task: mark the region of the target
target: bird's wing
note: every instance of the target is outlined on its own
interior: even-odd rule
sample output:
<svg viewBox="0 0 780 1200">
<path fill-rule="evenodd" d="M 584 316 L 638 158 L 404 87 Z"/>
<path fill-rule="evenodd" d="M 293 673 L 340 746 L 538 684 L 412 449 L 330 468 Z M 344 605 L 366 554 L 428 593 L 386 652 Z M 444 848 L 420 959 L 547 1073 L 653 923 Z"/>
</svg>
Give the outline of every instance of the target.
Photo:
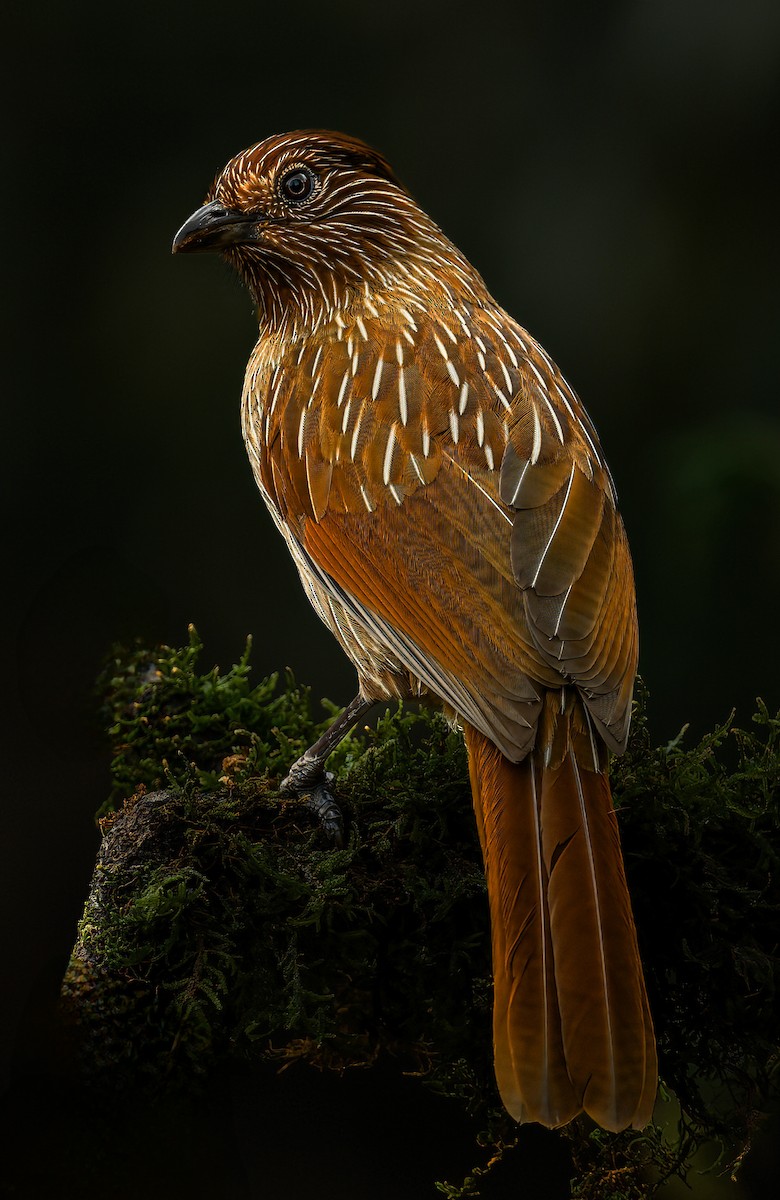
<svg viewBox="0 0 780 1200">
<path fill-rule="evenodd" d="M 313 350 L 287 374 L 282 364 L 270 382 L 266 402 L 264 488 L 282 515 L 305 563 L 320 585 L 446 703 L 517 761 L 533 746 L 542 690 L 576 683 L 606 743 L 619 750 L 626 739 L 637 648 L 632 570 L 626 540 L 597 438 L 581 406 L 541 348 L 499 310 L 478 309 L 419 328 L 412 317 L 399 330 L 367 329 L 362 321 L 324 354 Z"/>
</svg>

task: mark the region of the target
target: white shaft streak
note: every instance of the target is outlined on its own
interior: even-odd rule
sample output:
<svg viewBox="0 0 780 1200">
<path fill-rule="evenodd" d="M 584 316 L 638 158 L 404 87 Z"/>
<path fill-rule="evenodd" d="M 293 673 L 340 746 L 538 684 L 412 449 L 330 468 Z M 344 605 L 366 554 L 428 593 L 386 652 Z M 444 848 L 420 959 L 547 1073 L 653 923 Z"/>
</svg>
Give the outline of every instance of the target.
<svg viewBox="0 0 780 1200">
<path fill-rule="evenodd" d="M 350 378 L 350 373 L 348 369 L 343 376 L 337 399 L 337 407 L 341 407 Z"/>
<path fill-rule="evenodd" d="M 464 476 L 468 482 L 478 489 L 482 494 L 492 505 L 504 520 L 512 527 L 513 522 L 512 519 L 490 495 L 486 489 L 474 479 L 472 475 L 464 468 L 449 454 L 445 451 L 442 451 L 443 457 L 447 458 Z"/>
<path fill-rule="evenodd" d="M 554 636 L 559 636 L 560 626 L 563 618 L 563 614 L 571 592 L 574 585 L 573 581 L 569 586 L 565 594 L 559 611 L 554 630 Z"/>
<path fill-rule="evenodd" d="M 536 405 L 532 403 L 531 407 L 534 427 L 534 432 L 532 450 L 531 456 L 529 461 L 533 466 L 537 461 L 541 450 L 542 438 L 541 424 L 538 411 Z"/>
<path fill-rule="evenodd" d="M 544 401 L 548 409 L 556 429 L 557 434 L 561 444 L 564 444 L 565 439 L 561 425 L 556 412 L 551 402 L 547 396 L 543 394 L 542 398 Z"/>
<path fill-rule="evenodd" d="M 574 411 L 564 391 L 555 381 L 554 385 L 568 412 L 582 432 L 586 439 L 598 465 L 601 466 L 602 462 L 597 448 L 585 424 Z M 564 382 L 564 386 L 569 387 Z"/>
<path fill-rule="evenodd" d="M 543 1004 L 542 1035 L 544 1066 L 542 1073 L 545 1089 L 545 1094 L 537 1099 L 544 1110 L 549 1109 L 549 1074 L 551 1033 L 549 1018 L 551 1002 L 548 992 L 548 980 L 553 972 L 548 972 L 549 947 L 545 917 L 547 909 L 546 893 L 547 887 L 543 859 L 541 823 L 535 764 L 531 758 L 530 766 L 534 829 L 536 852 L 536 882 L 538 890 L 538 900 L 535 905 L 535 911 L 539 924 L 538 932 L 544 997 Z M 528 927 L 525 920 L 514 941 L 505 954 L 506 969 L 512 980 L 512 984 L 508 1005 L 508 1013 L 512 1008 L 516 993 L 523 985 L 523 972 L 515 973 L 513 969 L 513 961 L 520 942 Z M 523 1063 L 517 1061 L 513 1052 L 513 1062 L 518 1075 L 522 1074 Z"/>
<path fill-rule="evenodd" d="M 416 457 L 413 453 L 409 453 L 409 459 L 418 478 L 423 486 L 426 486 L 426 481 L 417 461 Z"/>
<path fill-rule="evenodd" d="M 383 368 L 383 360 L 380 358 L 377 362 L 372 384 L 372 400 L 376 400 L 379 391 Z"/>
<path fill-rule="evenodd" d="M 573 464 L 566 492 L 560 512 L 557 518 L 550 536 L 538 564 L 531 586 L 535 587 L 542 569 L 543 564 L 553 542 L 564 515 L 568 501 L 570 496 L 576 470 L 576 466 Z"/>
<path fill-rule="evenodd" d="M 527 471 L 530 465 L 530 459 L 525 464 L 521 473 L 513 494 L 509 502 L 510 507 L 516 507 L 516 503 Z"/>
<path fill-rule="evenodd" d="M 408 422 L 408 408 L 404 372 L 404 368 L 400 366 L 398 374 L 399 410 L 402 424 L 406 426 Z"/>
<path fill-rule="evenodd" d="M 362 421 L 364 409 L 361 407 L 356 420 L 353 432 L 350 449 L 350 456 L 352 460 L 354 463 L 358 445 L 358 438 Z"/>
<path fill-rule="evenodd" d="M 385 486 L 389 485 L 390 481 L 393 454 L 395 445 L 397 424 L 393 423 L 389 432 L 385 452 L 383 466 L 383 479 Z"/>
<path fill-rule="evenodd" d="M 552 973 L 548 973 L 547 961 L 548 955 L 547 932 L 545 917 L 547 908 L 546 893 L 547 886 L 543 862 L 542 839 L 539 804 L 537 790 L 535 762 L 530 756 L 530 767 L 532 790 L 534 829 L 536 838 L 537 854 L 538 917 L 540 926 L 541 954 L 541 967 L 544 991 L 543 1019 L 544 1068 L 543 1077 L 547 1086 L 549 1080 L 550 1046 L 550 1031 L 549 1024 L 550 1000 L 548 996 L 548 979 Z M 549 1092 L 545 1097 L 545 1103 L 549 1105 Z"/>
<path fill-rule="evenodd" d="M 600 769 L 598 754 L 591 717 L 586 706 L 584 712 L 587 724 L 594 766 L 594 769 L 597 773 Z"/>
<path fill-rule="evenodd" d="M 311 508 L 315 521 L 319 521 L 318 511 L 312 487 L 312 482 L 311 473 L 312 475 L 311 464 L 307 453 L 304 457 L 306 472 L 306 480 L 310 503 Z"/>
<path fill-rule="evenodd" d="M 610 1071 L 612 1082 L 611 1093 L 614 1097 L 617 1093 L 617 1085 L 615 1063 L 615 1042 L 612 1025 L 611 1000 L 606 967 L 606 957 L 603 934 L 602 909 L 595 866 L 593 843 L 578 765 L 573 752 L 570 757 L 575 777 L 582 824 L 582 829 L 586 844 L 594 900 L 600 959 L 599 964 L 605 1000 L 608 1042 L 610 1049 Z"/>
</svg>

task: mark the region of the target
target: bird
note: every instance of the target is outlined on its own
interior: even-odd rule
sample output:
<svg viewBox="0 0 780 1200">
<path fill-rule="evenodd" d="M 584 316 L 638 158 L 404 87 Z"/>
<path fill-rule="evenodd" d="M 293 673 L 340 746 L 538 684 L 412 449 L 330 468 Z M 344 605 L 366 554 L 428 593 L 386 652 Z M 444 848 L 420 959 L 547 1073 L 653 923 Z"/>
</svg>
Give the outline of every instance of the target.
<svg viewBox="0 0 780 1200">
<path fill-rule="evenodd" d="M 543 347 L 494 300 L 479 273 L 414 199 L 382 154 L 353 136 L 313 128 L 268 137 L 230 159 L 173 241 L 174 253 L 216 251 L 237 271 L 256 305 L 259 335 L 247 365 L 241 405 L 243 435 L 257 486 L 295 562 L 307 597 L 357 669 L 359 693 L 323 737 L 292 766 L 284 787 L 317 796 L 325 824 L 339 824 L 325 761 L 339 740 L 376 701 L 419 699 L 439 706 L 465 738 L 476 823 L 483 856 L 492 932 L 494 1069 L 501 1102 L 514 1120 L 559 1128 L 583 1112 L 605 1130 L 642 1129 L 651 1119 L 657 1084 L 656 1045 L 608 776 L 609 757 L 626 749 L 638 657 L 638 630 L 632 561 L 612 479 L 595 429 L 580 400 Z"/>
</svg>

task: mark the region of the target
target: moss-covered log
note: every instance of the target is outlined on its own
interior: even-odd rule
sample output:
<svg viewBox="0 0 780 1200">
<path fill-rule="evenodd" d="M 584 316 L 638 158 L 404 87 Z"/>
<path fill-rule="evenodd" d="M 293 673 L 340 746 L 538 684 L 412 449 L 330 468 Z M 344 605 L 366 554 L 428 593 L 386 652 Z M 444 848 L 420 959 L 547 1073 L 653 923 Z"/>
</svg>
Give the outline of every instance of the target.
<svg viewBox="0 0 780 1200">
<path fill-rule="evenodd" d="M 438 1185 L 449 1196 L 494 1194 L 485 1163 L 512 1156 L 516 1130 L 500 1108 L 492 1080 L 488 915 L 461 740 L 438 715 L 398 710 L 345 740 L 331 763 L 348 826 L 344 849 L 334 849 L 305 807 L 274 790 L 290 763 L 322 729 L 311 718 L 307 692 L 273 678 L 251 686 L 247 653 L 231 671 L 198 673 L 199 642 L 193 630 L 187 648 L 117 653 L 102 684 L 113 747 L 114 792 L 102 818 L 103 842 L 63 992 L 64 1011 L 75 1035 L 80 1076 L 92 1095 L 192 1087 L 228 1060 L 260 1070 L 298 1060 L 337 1071 L 383 1064 L 455 1099 L 483 1144 L 477 1169 L 467 1182 Z M 685 1175 L 700 1145 L 713 1140 L 735 1161 L 746 1151 L 761 1108 L 769 1102 L 777 1035 L 780 722 L 760 707 L 750 733 L 725 725 L 694 746 L 652 747 L 639 703 L 628 753 L 614 764 L 613 783 L 659 1044 L 663 1085 L 657 1124 L 643 1134 L 607 1135 L 580 1120 L 562 1132 L 573 1158 L 573 1195 L 604 1200 L 648 1196 L 671 1174 Z"/>
</svg>

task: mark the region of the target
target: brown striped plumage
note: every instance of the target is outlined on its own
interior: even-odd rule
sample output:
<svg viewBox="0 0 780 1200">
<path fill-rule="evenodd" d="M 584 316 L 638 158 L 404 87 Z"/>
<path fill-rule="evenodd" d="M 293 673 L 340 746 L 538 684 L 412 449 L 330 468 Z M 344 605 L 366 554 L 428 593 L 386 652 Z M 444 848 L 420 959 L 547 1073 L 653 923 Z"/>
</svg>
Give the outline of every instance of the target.
<svg viewBox="0 0 780 1200">
<path fill-rule="evenodd" d="M 217 178 L 206 203 L 177 234 L 175 250 L 220 249 L 239 271 L 257 300 L 261 334 L 248 364 L 242 409 L 244 433 L 257 484 L 292 553 L 308 595 L 357 668 L 363 699 L 428 695 L 464 727 L 490 899 L 495 987 L 494 1026 L 496 1073 L 504 1104 L 517 1119 L 560 1125 L 584 1110 L 609 1130 L 646 1124 L 657 1085 L 655 1048 L 606 770 L 607 751 L 625 748 L 638 655 L 632 566 L 613 487 L 595 432 L 578 399 L 540 345 L 493 301 L 479 275 L 420 209 L 376 152 L 343 135 L 306 131 L 268 139 L 233 159 Z"/>
</svg>

